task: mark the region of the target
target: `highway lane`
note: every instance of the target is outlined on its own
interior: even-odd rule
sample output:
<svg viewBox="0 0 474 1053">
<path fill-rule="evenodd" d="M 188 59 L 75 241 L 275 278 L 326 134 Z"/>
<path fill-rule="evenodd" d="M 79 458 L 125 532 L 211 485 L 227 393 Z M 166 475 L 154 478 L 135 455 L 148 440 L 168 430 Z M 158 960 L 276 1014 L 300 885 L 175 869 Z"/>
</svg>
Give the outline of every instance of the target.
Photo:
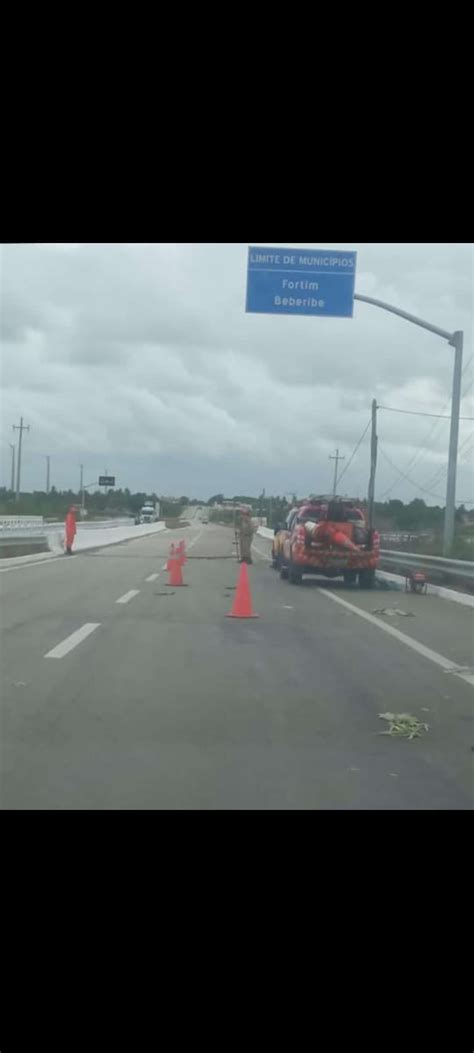
<svg viewBox="0 0 474 1053">
<path fill-rule="evenodd" d="M 472 808 L 472 687 L 429 661 L 350 610 L 416 604 L 415 617 L 396 620 L 401 631 L 460 665 L 472 666 L 472 612 L 435 598 L 406 597 L 404 593 L 367 593 L 309 579 L 302 587 L 291 587 L 269 568 L 265 539 L 255 540 L 256 562 L 250 574 L 257 621 L 226 620 L 239 570 L 232 553 L 232 530 L 193 522 L 189 528 L 2 576 L 2 807 L 7 809 L 148 808 L 352 808 Z M 409 743 L 378 735 L 384 727 L 377 714 L 386 710 L 412 712 L 431 725 L 426 737 Z M 189 552 L 184 589 L 166 589 L 163 565 L 170 541 L 185 536 Z M 90 626 L 90 631 L 60 657 L 53 657 L 56 648 Z M 323 593 L 327 590 L 351 605 L 344 607 Z"/>
</svg>

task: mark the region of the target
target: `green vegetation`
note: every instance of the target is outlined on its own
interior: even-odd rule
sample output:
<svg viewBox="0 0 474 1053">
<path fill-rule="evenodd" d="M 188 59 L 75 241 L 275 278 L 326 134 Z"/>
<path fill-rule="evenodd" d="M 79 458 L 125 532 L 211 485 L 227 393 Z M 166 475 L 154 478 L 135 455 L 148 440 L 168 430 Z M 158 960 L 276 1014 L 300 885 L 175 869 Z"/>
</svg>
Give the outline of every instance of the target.
<svg viewBox="0 0 474 1053">
<path fill-rule="evenodd" d="M 112 518 L 116 516 L 135 515 L 147 501 L 155 502 L 160 500 L 160 515 L 162 519 L 181 516 L 182 503 L 160 498 L 155 494 L 149 494 L 142 492 L 132 494 L 129 489 L 116 489 L 105 493 L 98 490 L 94 493 L 87 491 L 85 504 L 88 520 L 99 518 Z M 3 486 L 0 490 L 0 515 L 39 515 L 47 519 L 63 519 L 71 505 L 81 506 L 81 495 L 71 490 L 58 492 L 54 486 L 49 493 L 38 491 L 31 493 L 21 493 L 17 503 L 12 492 Z"/>
<path fill-rule="evenodd" d="M 376 502 L 374 508 L 374 524 L 380 533 L 398 533 L 411 535 L 406 542 L 391 542 L 384 547 L 401 547 L 413 552 L 419 551 L 431 555 L 442 555 L 443 544 L 442 540 L 444 517 L 444 508 L 439 506 L 427 506 L 423 500 L 415 499 L 406 505 L 400 500 L 392 500 L 384 503 Z M 235 503 L 251 505 L 253 515 L 266 517 L 268 525 L 273 528 L 284 522 L 296 499 L 277 496 L 255 497 L 237 495 L 228 499 Z M 452 558 L 474 560 L 474 510 L 468 512 L 463 505 L 456 510 L 456 535 L 452 552 Z M 231 509 L 211 509 L 209 513 L 210 522 L 221 522 L 233 525 L 235 512 Z M 210 499 L 209 504 L 225 501 L 223 495 L 219 494 Z M 366 502 L 361 500 L 361 506 L 366 508 Z"/>
<path fill-rule="evenodd" d="M 423 499 L 415 499 L 405 505 L 400 499 L 374 503 L 374 524 L 381 534 L 399 533 L 411 535 L 408 541 L 399 543 L 411 551 L 441 556 L 444 507 L 426 505 Z M 87 520 L 137 514 L 146 501 L 160 501 L 160 518 L 178 520 L 186 506 L 197 505 L 208 506 L 210 522 L 223 522 L 232 525 L 234 521 L 234 509 L 212 509 L 214 502 L 222 504 L 225 499 L 223 494 L 215 494 L 207 502 L 182 496 L 175 501 L 142 492 L 131 493 L 129 489 L 115 489 L 107 493 L 97 490 L 86 494 Z M 39 491 L 21 494 L 19 502 L 15 502 L 13 493 L 3 486 L 0 490 L 0 515 L 40 515 L 47 519 L 63 519 L 71 504 L 81 505 L 80 495 L 72 490 L 58 491 L 53 487 L 49 494 Z M 296 498 L 290 496 L 264 496 L 235 495 L 227 499 L 234 504 L 250 505 L 253 515 L 266 517 L 268 525 L 273 528 L 284 522 Z M 463 505 L 456 510 L 456 535 L 452 553 L 453 558 L 473 560 L 474 556 L 474 509 L 468 511 Z M 391 542 L 387 547 L 398 547 L 398 542 Z"/>
<path fill-rule="evenodd" d="M 232 525 L 234 522 L 234 511 L 230 509 L 225 509 L 221 510 L 217 509 L 210 509 L 208 516 L 209 522 L 222 523 L 229 525 Z"/>
</svg>

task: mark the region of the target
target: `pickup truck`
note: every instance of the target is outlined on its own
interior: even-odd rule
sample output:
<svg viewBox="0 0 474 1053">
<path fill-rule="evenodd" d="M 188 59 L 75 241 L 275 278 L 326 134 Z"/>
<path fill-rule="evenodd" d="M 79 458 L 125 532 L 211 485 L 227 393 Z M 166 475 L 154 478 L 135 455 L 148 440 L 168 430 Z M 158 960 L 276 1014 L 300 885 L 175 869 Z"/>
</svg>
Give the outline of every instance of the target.
<svg viewBox="0 0 474 1053">
<path fill-rule="evenodd" d="M 304 505 L 298 509 L 282 542 L 282 550 L 279 559 L 280 576 L 293 584 L 300 584 L 304 575 L 315 574 L 330 578 L 342 576 L 346 584 L 351 585 L 358 581 L 360 588 L 372 589 L 375 585 L 375 571 L 379 561 L 380 538 L 377 531 L 369 529 L 364 511 L 355 500 L 336 498 Z"/>
<path fill-rule="evenodd" d="M 285 521 L 277 526 L 274 531 L 274 537 L 272 543 L 272 567 L 275 569 L 280 569 L 283 550 L 283 542 L 290 535 L 293 523 L 299 511 L 298 507 L 294 507 L 290 511 Z M 315 515 L 317 514 L 315 509 Z"/>
</svg>

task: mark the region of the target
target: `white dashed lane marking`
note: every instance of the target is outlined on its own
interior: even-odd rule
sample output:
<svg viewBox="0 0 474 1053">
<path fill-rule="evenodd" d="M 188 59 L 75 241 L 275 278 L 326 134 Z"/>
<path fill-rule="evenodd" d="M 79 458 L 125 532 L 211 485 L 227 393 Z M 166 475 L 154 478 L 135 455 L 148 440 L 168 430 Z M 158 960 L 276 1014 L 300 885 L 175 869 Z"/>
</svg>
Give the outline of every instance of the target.
<svg viewBox="0 0 474 1053">
<path fill-rule="evenodd" d="M 144 580 L 147 582 L 152 582 L 156 580 L 159 576 L 159 573 L 154 573 L 150 575 Z"/>
<path fill-rule="evenodd" d="M 115 602 L 118 604 L 125 604 L 129 602 L 134 596 L 138 595 L 140 590 L 136 589 L 132 589 L 121 597 Z"/>
<path fill-rule="evenodd" d="M 46 658 L 53 658 L 58 659 L 62 658 L 77 646 L 85 639 L 96 629 L 100 626 L 100 623 L 86 623 L 45 655 Z"/>
</svg>

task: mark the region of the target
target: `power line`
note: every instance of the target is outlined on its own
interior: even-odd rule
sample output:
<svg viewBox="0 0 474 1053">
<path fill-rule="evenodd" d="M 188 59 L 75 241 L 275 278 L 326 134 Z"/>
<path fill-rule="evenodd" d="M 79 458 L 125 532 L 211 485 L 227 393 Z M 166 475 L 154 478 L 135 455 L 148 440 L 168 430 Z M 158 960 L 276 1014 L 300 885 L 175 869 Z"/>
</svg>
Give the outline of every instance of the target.
<svg viewBox="0 0 474 1053">
<path fill-rule="evenodd" d="M 429 447 L 429 443 L 432 447 L 433 443 L 439 439 L 434 440 L 435 432 L 439 429 L 440 425 L 438 420 L 436 420 L 429 430 L 427 434 L 423 445 L 418 448 L 415 452 L 406 468 L 407 473 L 420 460 L 425 450 L 428 451 Z M 389 494 L 399 483 L 399 479 L 396 479 L 393 484 L 387 488 L 381 496 L 383 497 Z M 440 416 L 440 419 L 444 419 L 444 410 L 447 409 L 451 402 L 451 397 L 450 397 L 443 408 L 443 412 Z"/>
<path fill-rule="evenodd" d="M 471 356 L 465 365 L 462 371 L 462 375 L 463 377 L 465 373 L 469 367 L 473 359 L 474 355 L 471 355 Z"/>
<path fill-rule="evenodd" d="M 338 481 L 340 485 L 340 483 L 345 473 L 346 473 L 360 446 L 371 424 L 371 418 L 370 418 L 362 434 L 355 447 L 353 452 L 341 474 Z"/>
<path fill-rule="evenodd" d="M 415 483 L 408 475 L 400 470 L 390 459 L 385 453 L 383 449 L 379 446 L 380 452 L 384 458 L 390 465 L 401 477 L 405 479 L 416 489 L 420 491 L 424 492 L 437 499 L 442 499 L 441 495 L 435 494 L 429 490 L 419 484 Z"/>
<path fill-rule="evenodd" d="M 436 431 L 440 426 L 437 420 L 431 427 L 428 432 L 423 445 L 416 450 L 409 463 L 406 470 L 409 471 L 421 457 L 425 449 L 428 450 L 428 444 L 434 435 Z M 389 494 L 398 484 L 399 480 L 397 478 L 393 484 L 386 489 L 382 495 L 383 497 Z M 445 409 L 449 406 L 451 399 L 448 399 L 443 409 L 443 415 Z"/>
<path fill-rule="evenodd" d="M 435 484 L 446 473 L 448 468 L 447 464 L 446 464 L 437 469 L 433 477 L 431 477 L 425 485 L 430 486 Z M 474 431 L 472 431 L 463 441 L 458 450 L 458 459 L 461 452 L 462 452 L 467 443 L 471 441 L 474 435 Z"/>
<path fill-rule="evenodd" d="M 406 471 L 408 472 L 421 458 L 425 450 L 428 450 L 428 444 L 439 439 L 434 440 L 435 435 L 440 426 L 437 420 L 446 419 L 450 419 L 450 415 L 445 415 L 445 410 L 451 405 L 451 395 L 445 404 L 441 413 L 435 416 L 438 418 L 429 430 L 423 444 L 415 452 L 407 466 Z M 401 475 L 381 494 L 381 499 L 390 494 L 399 483 Z M 474 355 L 473 354 L 464 366 L 462 376 L 463 376 L 469 367 L 474 357 Z M 471 382 L 461 395 L 463 399 L 473 385 L 474 381 Z M 460 418 L 470 420 L 473 418 Z M 383 409 L 388 407 L 379 407 Z"/>
<path fill-rule="evenodd" d="M 429 412 L 414 411 L 404 410 L 396 408 L 378 405 L 377 404 L 377 409 L 386 410 L 394 412 L 412 415 L 431 417 L 435 417 L 441 419 L 451 419 L 451 415 L 428 413 Z M 462 420 L 473 421 L 474 417 L 461 417 L 458 419 Z"/>
</svg>

